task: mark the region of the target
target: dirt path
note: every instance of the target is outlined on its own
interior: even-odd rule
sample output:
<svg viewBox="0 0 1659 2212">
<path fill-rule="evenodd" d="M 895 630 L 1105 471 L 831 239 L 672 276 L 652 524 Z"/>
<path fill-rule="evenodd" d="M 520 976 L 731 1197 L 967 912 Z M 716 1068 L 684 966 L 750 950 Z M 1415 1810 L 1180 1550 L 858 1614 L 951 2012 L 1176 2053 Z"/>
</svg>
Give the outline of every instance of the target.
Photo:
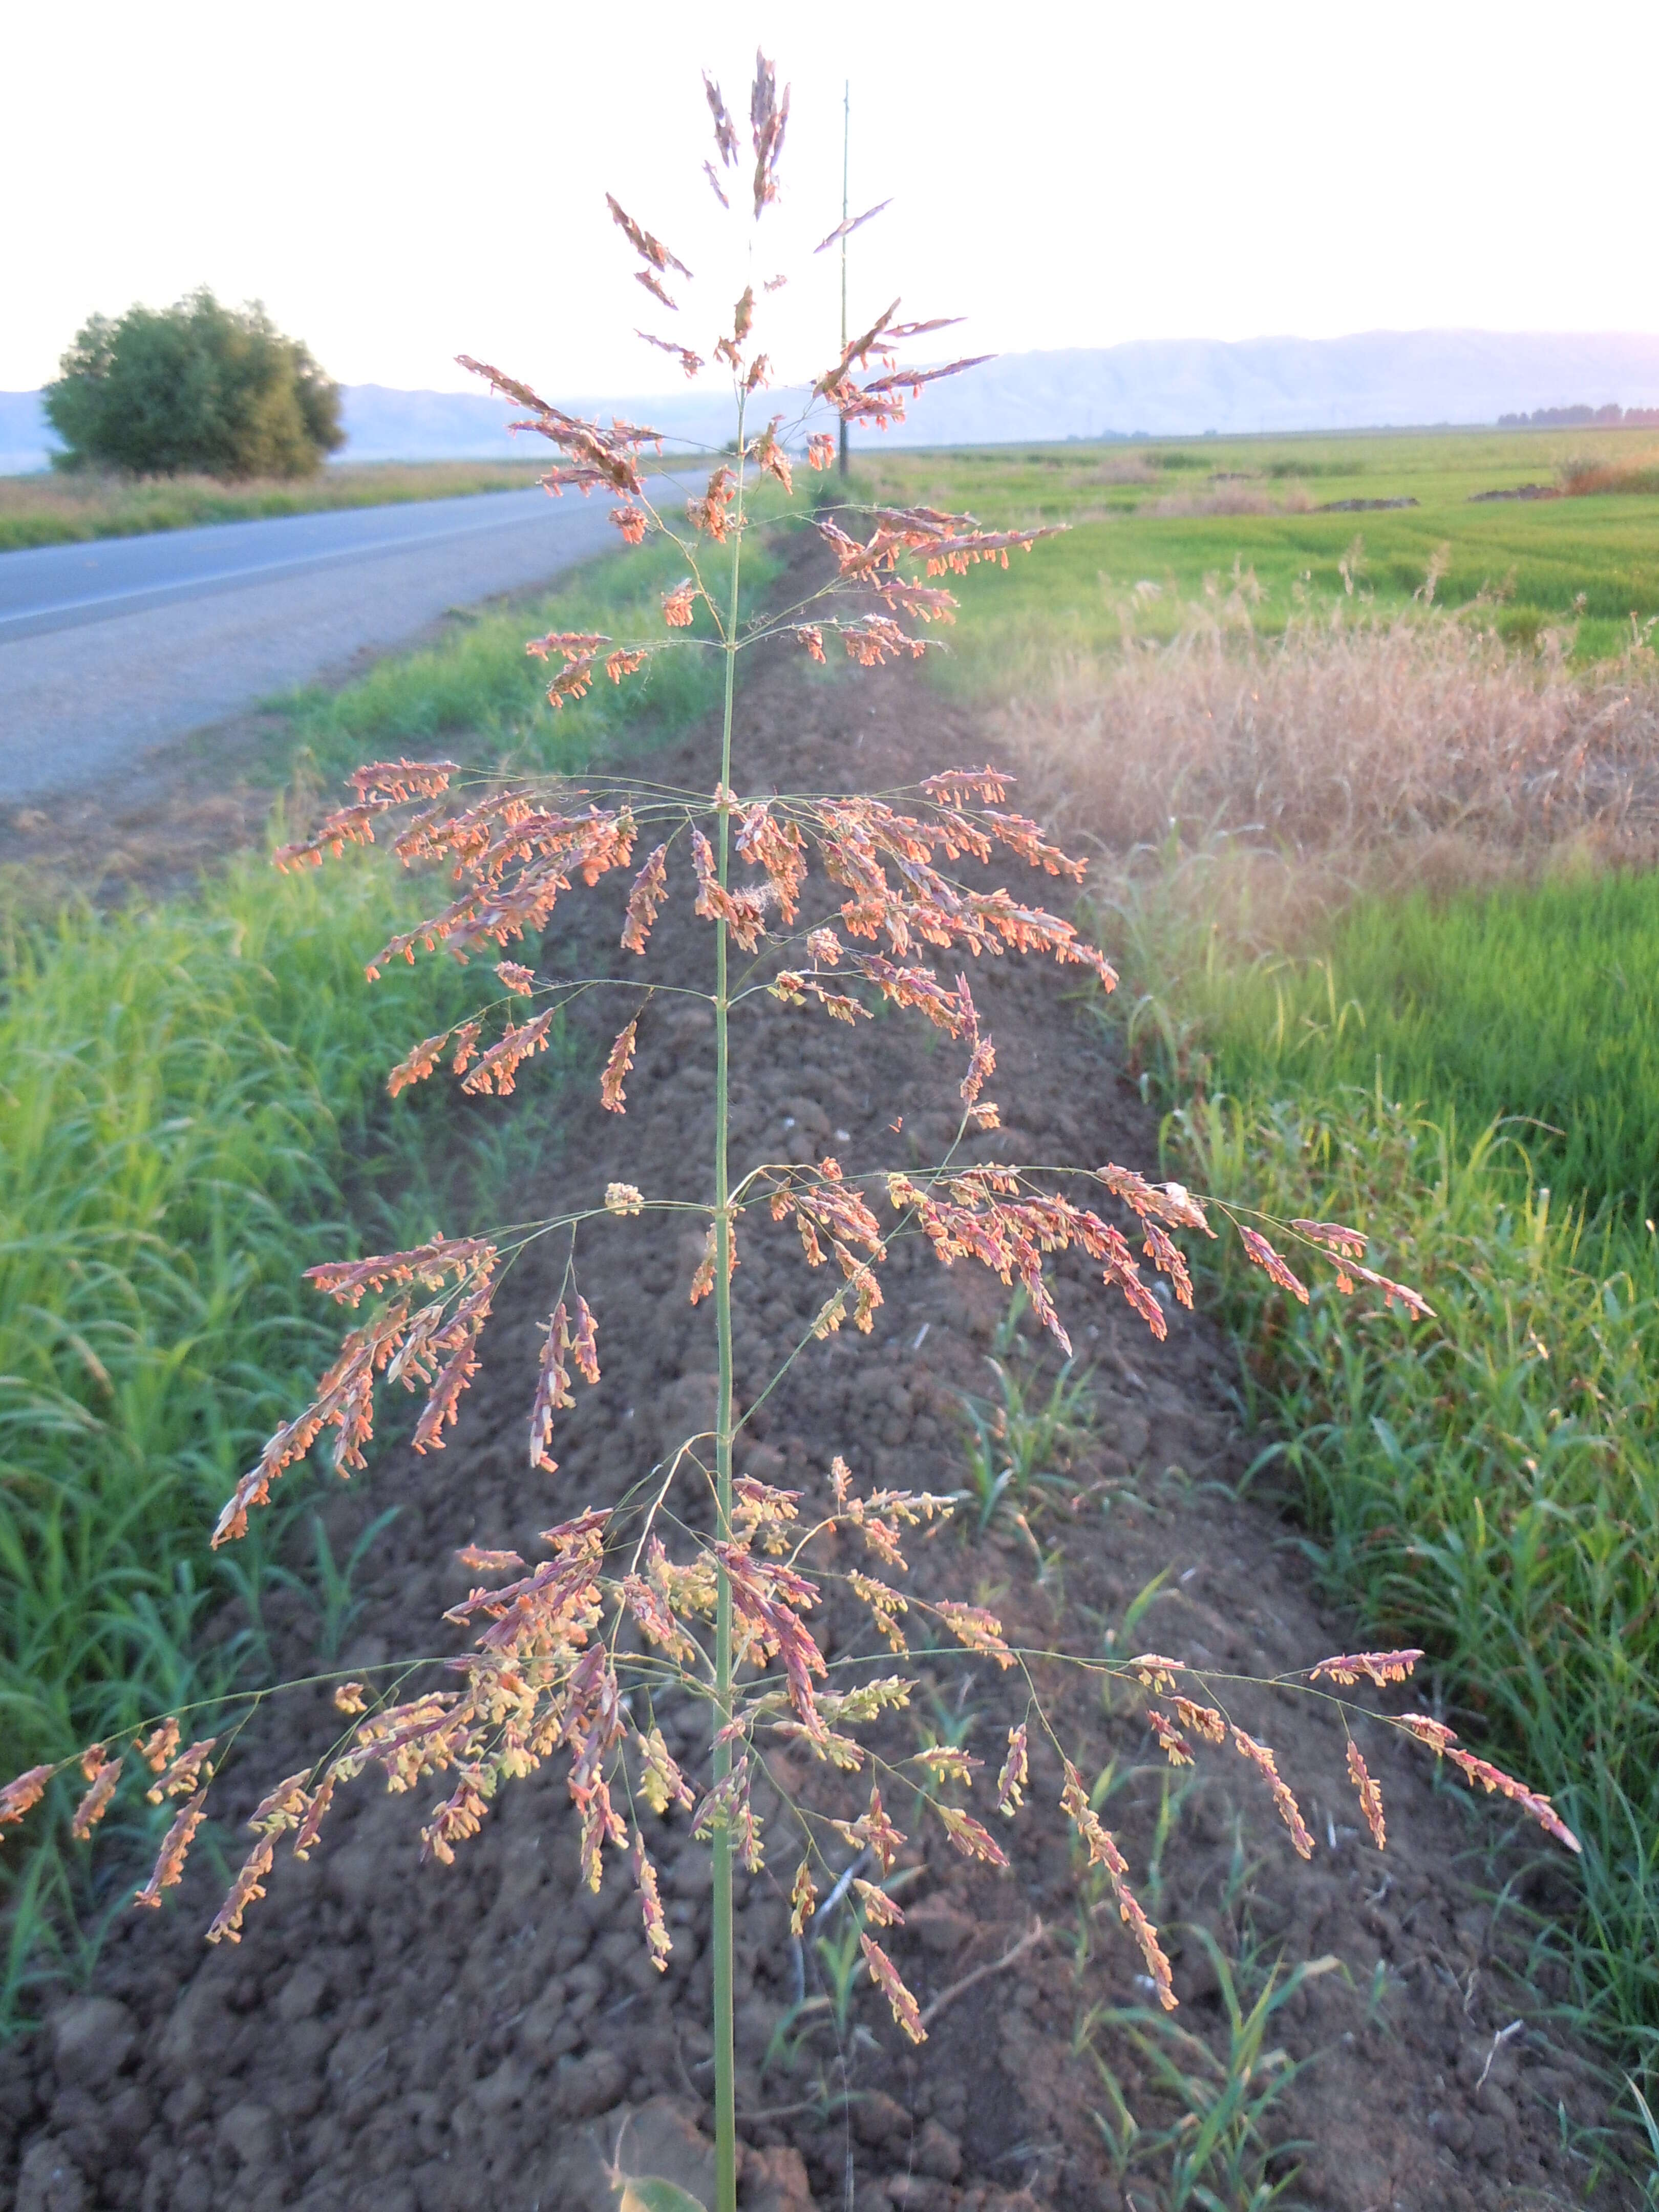
<svg viewBox="0 0 1659 2212">
<path fill-rule="evenodd" d="M 601 2161 L 626 2129 L 629 2161 L 707 2188 L 709 1976 L 705 1857 L 671 1819 L 659 1855 L 676 1948 L 665 1978 L 647 1966 L 627 1882 L 578 1892 L 570 1809 L 550 1773 L 514 1786 L 451 1869 L 417 1868 L 418 1807 L 359 1783 L 310 1862 L 283 1858 L 238 1949 L 200 1942 L 221 1885 L 200 1850 L 174 1909 L 119 1921 L 91 1996 L 62 2005 L 34 2048 L 0 2057 L 0 2137 L 20 2160 L 19 2210 L 437 2212 L 487 2203 L 496 2212 L 607 2203 Z M 1311 1865 L 1297 1861 L 1261 1785 L 1231 1754 L 1172 1776 L 1138 1717 L 1054 1665 L 1041 1678 L 1087 1775 L 1115 1765 L 1106 1813 L 1174 1949 L 1183 2070 L 1212 2084 L 1229 2043 L 1225 1982 L 1255 2002 L 1273 1955 L 1341 1963 L 1304 1981 L 1268 2023 L 1248 2091 L 1284 2084 L 1263 2121 L 1295 2202 L 1348 2212 L 1580 2203 L 1591 2170 L 1572 2140 L 1606 2115 L 1584 2057 L 1553 2036 L 1508 1964 L 1521 1946 L 1457 1867 L 1487 1871 L 1501 1825 L 1376 1728 L 1362 1741 L 1389 1809 L 1386 1856 L 1361 1838 L 1335 1717 L 1279 1690 L 1229 1698 L 1237 1721 L 1273 1744 L 1319 1841 Z M 790 1944 L 783 1897 L 795 1860 L 780 1820 L 772 1864 L 740 1887 L 739 2090 L 746 2212 L 858 2204 L 872 2212 L 1153 2212 L 1159 2161 L 1122 2172 L 1096 2114 L 1118 2124 L 1106 2067 L 1149 2134 L 1182 2117 L 1158 2089 L 1156 2044 L 1091 2012 L 1146 2005 L 1138 1957 L 1111 1911 L 1079 1895 L 1054 1802 L 1059 1769 L 1034 1757 L 1032 1808 L 1008 1833 L 1009 1874 L 972 1868 L 935 1838 L 918 1848 L 894 1953 L 925 2008 L 1042 1923 L 1044 1939 L 953 1997 L 914 2054 L 861 1975 L 837 2027 L 833 2002 L 790 2013 L 834 1984 L 818 1952 Z M 1271 1674 L 1345 1648 L 1345 1625 L 1318 1603 L 1280 1526 L 1233 1493 L 1247 1454 L 1229 1412 L 1235 1357 L 1209 1320 L 1176 1313 L 1159 1346 L 1089 1269 L 1060 1263 L 1061 1306 L 1096 1380 L 1098 1430 L 1034 1525 L 1043 1565 L 1007 1519 L 979 1543 L 949 1529 L 913 1555 L 913 1589 L 998 1606 L 1020 1642 L 1101 1655 L 1153 1576 L 1166 1577 L 1132 1637 L 1193 1664 Z M 361 1668 L 432 1644 L 436 1613 L 465 1590 L 458 1545 L 532 1547 L 537 1528 L 620 1492 L 712 1401 L 713 1323 L 684 1297 L 696 1249 L 663 1250 L 647 1218 L 584 1246 L 583 1286 L 599 1318 L 605 1381 L 564 1423 L 556 1476 L 526 1474 L 524 1442 L 538 1341 L 562 1257 L 538 1249 L 512 1275 L 454 1443 L 435 1459 L 386 1450 L 371 1479 L 321 1496 L 337 1556 L 377 1511 L 402 1509 L 370 1556 L 347 1663 Z M 817 1496 L 838 1450 L 860 1475 L 953 1490 L 963 1481 L 959 1393 L 984 1391 L 1001 1288 L 899 1244 L 872 1340 L 846 1331 L 804 1356 L 749 1430 L 749 1467 Z M 849 1033 L 769 1006 L 737 1037 L 750 1079 L 736 1123 L 738 1161 L 832 1152 L 850 1163 L 905 1165 L 940 1146 L 958 1068 L 895 1017 Z M 1153 1129 L 1094 1027 L 1050 973 L 1003 962 L 975 985 L 998 1044 L 1005 1131 L 976 1143 L 981 1157 L 1152 1164 Z M 907 671 L 828 682 L 781 662 L 762 668 L 742 708 L 746 786 L 879 787 L 982 752 L 971 730 Z M 577 1104 L 526 1216 L 620 1178 L 699 1198 L 714 1103 L 707 1016 L 652 1008 L 624 1120 Z M 794 1342 L 820 1285 L 769 1224 L 749 1224 L 737 1284 L 738 1395 L 750 1396 Z M 958 1729 L 994 1771 L 1015 1705 L 1008 1676 L 921 1656 L 939 1692 L 894 1719 L 888 1752 L 914 1750 L 921 1724 Z M 321 1692 L 271 1707 L 222 1787 L 227 1821 L 330 1740 Z M 544 972 L 589 972 L 617 954 L 620 894 L 601 888 L 549 940 Z M 667 979 L 696 981 L 708 942 L 682 905 L 658 924 Z M 708 733 L 648 764 L 653 779 L 708 787 Z M 315 1631 L 301 1606 L 271 1608 L 287 1669 L 313 1662 Z M 825 1641 L 833 1656 L 871 1645 L 867 1614 L 836 1595 Z M 834 1775 L 803 1766 L 788 1778 L 817 1803 L 839 1802 Z M 702 1722 L 690 1706 L 661 1717 L 690 1758 Z"/>
</svg>

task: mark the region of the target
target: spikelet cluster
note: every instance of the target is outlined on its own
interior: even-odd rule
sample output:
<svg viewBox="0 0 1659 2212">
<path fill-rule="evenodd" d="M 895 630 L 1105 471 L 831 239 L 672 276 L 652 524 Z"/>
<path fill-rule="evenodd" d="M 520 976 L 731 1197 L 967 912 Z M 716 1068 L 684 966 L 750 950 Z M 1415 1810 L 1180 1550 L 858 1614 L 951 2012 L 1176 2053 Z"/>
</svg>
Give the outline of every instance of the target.
<svg viewBox="0 0 1659 2212">
<path fill-rule="evenodd" d="M 1086 1851 L 1088 1864 L 1103 1869 L 1117 1902 L 1120 1917 L 1138 1946 L 1161 2006 L 1167 2011 L 1176 2008 L 1170 1963 L 1155 1929 L 1127 1881 L 1128 1866 L 1113 1836 L 1106 1830 L 1091 1804 L 1080 1775 L 1067 1759 L 1060 1806 Z"/>
</svg>

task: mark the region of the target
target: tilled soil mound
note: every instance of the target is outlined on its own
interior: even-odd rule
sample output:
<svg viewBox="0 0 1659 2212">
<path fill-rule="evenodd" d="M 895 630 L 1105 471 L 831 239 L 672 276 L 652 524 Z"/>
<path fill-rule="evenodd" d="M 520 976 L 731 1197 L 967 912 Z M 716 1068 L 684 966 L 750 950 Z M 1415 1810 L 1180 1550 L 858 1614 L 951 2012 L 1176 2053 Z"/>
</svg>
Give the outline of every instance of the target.
<svg viewBox="0 0 1659 2212">
<path fill-rule="evenodd" d="M 930 2024 L 913 2051 L 862 1971 L 838 1987 L 833 1912 L 791 1942 L 785 1896 L 799 1851 L 770 1800 L 766 1872 L 738 1881 L 739 2081 L 744 2212 L 861 2204 L 873 2212 L 1149 2212 L 1170 2202 L 1175 2158 L 1227 2209 L 1281 2199 L 1348 2212 L 1621 2202 L 1581 2148 L 1607 2116 L 1595 2069 L 1552 2031 L 1487 1885 L 1498 1863 L 1541 1906 L 1561 1902 L 1537 1853 L 1502 1862 L 1504 1825 L 1388 1731 L 1357 1723 L 1389 1811 L 1384 1856 L 1363 1834 L 1334 1710 L 1303 1694 L 1224 1685 L 1229 1711 L 1273 1747 L 1318 1841 L 1304 1867 L 1252 1771 L 1218 1750 L 1188 1774 L 1165 1766 L 1133 1700 L 1052 1662 L 1036 1678 L 1086 1776 L 1111 1771 L 1104 1810 L 1175 1958 L 1180 2042 L 1154 2023 L 1139 1954 L 1098 1893 L 1081 1887 L 1056 1802 L 1059 1763 L 1035 1751 L 1029 1807 L 1000 1830 L 1012 1870 L 972 1866 L 918 1822 L 891 1948 Z M 143 2206 L 146 2212 L 437 2212 L 607 2205 L 606 2163 L 711 2186 L 708 1859 L 676 1813 L 653 1831 L 674 1945 L 665 1976 L 651 1970 L 623 1868 L 594 1896 L 576 1884 L 574 1821 L 556 1771 L 507 1789 L 452 1869 L 418 1866 L 419 1805 L 365 1779 L 344 1794 L 309 1862 L 283 1856 L 239 1948 L 202 1945 L 224 1877 L 203 1844 L 168 1911 L 118 1920 L 90 1994 L 62 2002 L 36 2040 L 0 2058 L 0 2183 L 22 2212 Z M 1279 1524 L 1236 1492 L 1248 1455 L 1231 1412 L 1237 1359 L 1211 1322 L 1176 1310 L 1160 1346 L 1086 1265 L 1060 1261 L 1060 1302 L 1092 1382 L 1097 1425 L 1021 1528 L 1006 1510 L 975 1537 L 976 1509 L 910 1549 L 912 1592 L 995 1606 L 1018 1644 L 1098 1656 L 1149 1646 L 1225 1674 L 1292 1670 L 1346 1645 Z M 604 1379 L 556 1432 L 557 1475 L 527 1471 L 526 1428 L 539 1340 L 565 1254 L 537 1244 L 509 1276 L 459 1430 L 441 1455 L 384 1448 L 371 1477 L 323 1495 L 337 1558 L 387 1504 L 401 1510 L 370 1553 L 345 1662 L 354 1671 L 448 1644 L 436 1615 L 467 1589 L 458 1546 L 534 1547 L 537 1529 L 620 1494 L 713 1408 L 713 1322 L 685 1296 L 702 1236 L 675 1243 L 649 1215 L 584 1240 L 580 1285 L 599 1317 Z M 951 1492 L 963 1485 L 963 1395 L 995 1395 L 987 1361 L 1007 1293 L 963 1262 L 946 1273 L 914 1241 L 895 1246 L 875 1334 L 811 1344 L 747 1428 L 738 1464 L 822 1501 L 837 1451 L 860 1478 Z M 955 1132 L 956 1057 L 896 1016 L 848 1030 L 761 999 L 738 1018 L 737 1164 L 835 1155 L 853 1169 L 934 1159 Z M 1064 972 L 1003 960 L 975 978 L 997 1046 L 1004 1129 L 970 1147 L 977 1158 L 1152 1166 L 1156 1133 Z M 831 681 L 779 660 L 757 672 L 740 709 L 739 783 L 747 788 L 885 788 L 976 756 L 975 735 L 907 670 Z M 665 994 L 647 1009 L 624 1119 L 572 1099 L 545 1169 L 514 1202 L 521 1218 L 595 1200 L 609 1179 L 703 1200 L 714 1112 L 708 1011 Z M 736 1368 L 745 1405 L 793 1348 L 823 1291 L 793 1239 L 754 1209 L 743 1227 Z M 957 1737 L 994 1771 L 1024 1693 L 986 1661 L 923 1651 L 916 1698 L 878 1740 L 889 1758 Z M 232 1820 L 332 1741 L 337 1723 L 320 1686 L 264 1707 L 215 1793 L 228 1863 L 241 1855 Z M 605 888 L 562 908 L 542 971 L 574 975 L 617 963 L 621 892 Z M 709 938 L 681 902 L 659 921 L 653 952 L 664 981 L 705 988 Z M 834 1547 L 818 1546 L 830 1656 L 876 1649 L 868 1615 L 833 1582 Z M 863 1788 L 803 1758 L 772 1771 L 815 1804 L 853 1816 Z M 707 734 L 647 764 L 653 780 L 707 790 L 715 774 Z M 272 1601 L 286 1671 L 314 1663 L 313 1615 Z M 690 1700 L 659 1717 L 689 1764 L 707 1726 Z M 1004 1337 L 1010 1369 L 1042 1398 L 1053 1361 Z M 1250 2008 L 1316 1960 L 1254 2036 Z M 596 1056 L 612 1027 L 590 996 Z M 1125 1610 L 1161 1574 L 1138 1620 Z"/>
</svg>

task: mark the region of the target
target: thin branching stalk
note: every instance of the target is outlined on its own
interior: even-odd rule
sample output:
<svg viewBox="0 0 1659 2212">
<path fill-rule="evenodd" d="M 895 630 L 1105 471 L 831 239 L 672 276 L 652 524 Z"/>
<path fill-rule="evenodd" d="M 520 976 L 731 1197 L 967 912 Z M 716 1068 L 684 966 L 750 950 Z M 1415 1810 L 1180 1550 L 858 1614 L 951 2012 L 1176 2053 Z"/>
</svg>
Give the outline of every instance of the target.
<svg viewBox="0 0 1659 2212">
<path fill-rule="evenodd" d="M 1015 1819 L 1033 1782 L 1027 1751 L 1044 1743 L 1064 1777 L 1058 1808 L 1110 1895 L 1164 2009 L 1176 2007 L 1170 1960 L 1029 1663 L 1067 1655 L 1025 1651 L 987 1608 L 899 1586 L 908 1534 L 950 1513 L 955 1498 L 860 1481 L 826 1438 L 827 1481 L 816 1498 L 732 1470 L 734 1215 L 764 1204 L 828 1281 L 810 1334 L 873 1333 L 893 1236 L 919 1232 L 945 1265 L 965 1260 L 1023 1289 L 1033 1317 L 1069 1353 L 1051 1255 L 1076 1251 L 1160 1339 L 1169 1326 L 1143 1263 L 1190 1306 L 1192 1278 L 1178 1236 L 1215 1237 L 1204 1200 L 1110 1163 L 1096 1170 L 964 1162 L 961 1138 L 1001 1126 L 986 1088 L 997 1061 L 963 968 L 978 958 L 1035 955 L 1115 984 L 1107 957 L 1066 918 L 987 884 L 986 869 L 1015 864 L 1075 884 L 1084 868 L 1007 804 L 1009 778 L 995 767 L 946 769 L 905 793 L 739 796 L 732 785 L 737 657 L 744 646 L 787 637 L 820 662 L 830 637 L 861 667 L 926 650 L 913 623 L 951 621 L 957 601 L 936 579 L 1031 546 L 1047 531 L 994 532 L 932 508 L 875 509 L 862 542 L 823 513 L 809 517 L 836 571 L 804 605 L 740 626 L 750 476 L 793 489 L 790 436 L 825 471 L 834 441 L 781 415 L 751 439 L 746 418 L 771 367 L 752 340 L 757 296 L 747 283 L 713 350 L 732 369 L 738 437 L 688 509 L 690 542 L 658 513 L 638 464 L 653 431 L 575 420 L 494 368 L 483 373 L 562 453 L 549 487 L 611 489 L 624 543 L 668 535 L 691 570 L 661 601 L 666 639 L 559 631 L 531 641 L 556 708 L 682 644 L 725 653 L 719 781 L 713 796 L 634 781 L 599 791 L 467 781 L 453 762 L 380 761 L 354 774 L 355 799 L 276 859 L 290 869 L 380 838 L 442 882 L 447 904 L 376 954 L 369 976 L 423 951 L 489 956 L 506 996 L 410 1050 L 388 1079 L 392 1093 L 447 1068 L 471 1094 L 505 1096 L 547 1044 L 561 1005 L 609 977 L 552 981 L 535 968 L 558 900 L 618 869 L 633 874 L 619 950 L 642 959 L 689 847 L 697 921 L 711 927 L 716 1114 L 708 1235 L 689 1299 L 712 1305 L 718 1355 L 713 1538 L 666 1504 L 677 1479 L 708 1480 L 706 1431 L 670 1441 L 662 1462 L 538 1538 L 546 1560 L 468 1545 L 455 1556 L 478 1581 L 444 1619 L 471 1634 L 465 1653 L 368 1669 L 334 1692 L 347 1726 L 316 1762 L 270 1790 L 247 1824 L 257 1838 L 207 1935 L 234 1942 L 283 1843 L 308 1854 L 339 1790 L 374 1767 L 399 1791 L 441 1776 L 450 1794 L 428 1809 L 424 1853 L 447 1865 L 479 1830 L 503 1786 L 567 1755 L 583 1881 L 597 1893 L 619 1856 L 630 1863 L 651 1964 L 664 1971 L 673 1947 L 645 1819 L 680 1808 L 710 1849 L 717 2212 L 736 2212 L 733 1856 L 753 1875 L 788 1837 L 793 1935 L 864 1866 L 857 1954 L 904 2037 L 926 2040 L 923 2008 L 876 1934 L 904 1918 L 894 1891 L 912 1845 L 895 1808 L 980 1865 L 1006 1869 L 1009 1855 L 966 1802 L 975 1763 L 950 1742 L 902 1754 L 854 1735 L 908 1703 L 915 1681 L 827 1653 L 811 1623 L 833 1577 L 902 1662 L 907 1616 L 1008 1677 L 1019 1704 L 986 1820 Z M 600 1323 L 581 1291 L 582 1233 L 651 1210 L 673 1220 L 685 1206 L 619 1181 L 552 1221 L 321 1265 L 308 1279 L 356 1317 L 309 1405 L 278 1428 L 220 1512 L 214 1547 L 242 1540 L 280 1479 L 325 1439 L 342 1477 L 365 1466 L 380 1395 L 395 1384 L 424 1395 L 411 1448 L 443 1450 L 505 1272 L 532 1238 L 561 1229 L 568 1239 L 527 1425 L 528 1467 L 550 1473 L 558 1416 L 600 1378 Z M 764 1164 L 731 1187 L 732 943 L 775 1002 L 859 1027 L 878 1001 L 920 1014 L 964 1054 L 958 1136 L 941 1160 L 905 1170 L 816 1158 Z M 176 1886 L 229 1736 L 184 1741 L 178 1714 L 24 1773 L 0 1792 L 0 1824 L 20 1820 L 78 1765 L 82 1791 L 71 1827 L 83 1839 L 124 1785 L 176 1808 L 140 1905 Z M 1316 1844 L 1273 1753 L 1224 1711 L 1228 1679 L 1151 1652 L 1067 1663 L 1134 1694 L 1170 1763 L 1191 1765 L 1205 1746 L 1251 1770 L 1304 1858 Z M 1311 1295 L 1272 1235 L 1346 1296 L 1374 1295 L 1410 1329 L 1434 1320 L 1419 1293 L 1367 1267 L 1363 1231 L 1219 1208 L 1251 1264 L 1304 1306 Z M 964 367 L 900 371 L 894 348 L 941 325 L 896 322 L 896 301 L 812 387 L 843 422 L 901 420 L 904 394 Z M 750 1791 L 769 1751 L 805 1748 L 869 1790 L 848 1820 L 789 1790 L 766 1838 Z M 1577 1849 L 1548 1800 L 1462 1747 L 1443 1723 L 1402 1713 L 1387 1723 Z M 1346 1711 L 1343 1689 L 1404 1683 L 1423 1655 L 1414 1650 L 1337 1654 L 1304 1672 L 1302 1687 Z M 680 1771 L 653 1715 L 655 1696 L 676 1686 L 710 1703 L 708 1787 Z M 752 96 L 755 217 L 773 200 L 789 98 L 762 58 Z M 623 1115 L 650 992 L 629 982 L 599 1100 Z M 685 264 L 611 201 L 649 292 L 671 313 Z M 1384 1842 L 1381 1792 L 1352 1742 L 1348 1773 L 1376 1847 Z M 817 1533 L 846 1538 L 859 1567 L 804 1569 Z M 729 550 L 724 606 L 705 586 L 694 538 Z M 709 83 L 720 161 L 735 185 L 736 127 Z M 714 639 L 688 637 L 699 605 L 714 618 Z M 704 357 L 653 337 L 695 375 Z"/>
<path fill-rule="evenodd" d="M 733 1432 L 732 1322 L 731 1290 L 732 1219 L 729 1181 L 730 1065 L 727 924 L 722 916 L 715 923 L 714 1300 L 718 1353 L 716 1428 L 717 1527 L 722 1543 L 731 1540 Z M 720 1826 L 713 1835 L 713 1958 L 717 2212 L 732 2212 L 736 2199 L 736 2150 L 732 1835 L 730 1826 Z M 729 591 L 724 623 L 726 658 L 717 843 L 717 882 L 725 892 L 730 875 L 730 811 L 724 797 L 730 789 L 744 526 L 745 395 L 739 392 L 738 420 L 737 498 L 732 526 Z M 732 1716 L 732 1595 L 730 1575 L 719 1569 L 715 1644 L 713 1773 L 716 1785 L 731 1773 L 732 1751 L 724 1732 Z"/>
</svg>

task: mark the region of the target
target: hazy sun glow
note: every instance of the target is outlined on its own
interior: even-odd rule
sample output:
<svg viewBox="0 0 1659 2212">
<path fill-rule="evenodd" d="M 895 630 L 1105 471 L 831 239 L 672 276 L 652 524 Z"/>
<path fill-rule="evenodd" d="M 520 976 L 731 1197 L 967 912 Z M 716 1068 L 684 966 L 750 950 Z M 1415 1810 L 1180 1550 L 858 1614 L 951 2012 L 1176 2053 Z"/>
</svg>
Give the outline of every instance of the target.
<svg viewBox="0 0 1659 2212">
<path fill-rule="evenodd" d="M 167 302 L 204 281 L 232 302 L 256 295 L 343 381 L 459 390 L 459 350 L 496 360 L 561 394 L 665 391 L 677 372 L 622 331 L 671 321 L 631 281 L 632 258 L 605 214 L 607 186 L 702 276 L 710 199 L 698 172 L 709 137 L 697 72 L 708 65 L 741 115 L 757 38 L 794 88 L 781 214 L 762 251 L 783 267 L 840 218 L 842 82 L 852 79 L 854 210 L 892 194 L 895 205 L 854 242 L 851 312 L 869 319 L 900 291 L 908 313 L 962 313 L 970 350 L 1109 344 L 1131 337 L 1325 335 L 1374 328 L 1659 331 L 1659 258 L 1650 252 L 1652 88 L 1659 79 L 1659 8 L 1589 0 L 1574 13 L 1480 0 L 1408 0 L 1379 14 L 1308 4 L 987 7 L 918 11 L 890 29 L 884 10 L 841 35 L 821 10 L 794 4 L 548 6 L 526 16 L 401 0 L 295 0 L 278 13 L 172 0 L 140 10 L 94 0 L 72 18 L 54 9 L 14 14 L 3 33 L 10 88 L 0 159 L 8 218 L 0 389 L 38 385 L 88 312 Z M 796 375 L 834 349 L 840 301 L 833 251 L 768 306 L 779 372 Z"/>
</svg>

